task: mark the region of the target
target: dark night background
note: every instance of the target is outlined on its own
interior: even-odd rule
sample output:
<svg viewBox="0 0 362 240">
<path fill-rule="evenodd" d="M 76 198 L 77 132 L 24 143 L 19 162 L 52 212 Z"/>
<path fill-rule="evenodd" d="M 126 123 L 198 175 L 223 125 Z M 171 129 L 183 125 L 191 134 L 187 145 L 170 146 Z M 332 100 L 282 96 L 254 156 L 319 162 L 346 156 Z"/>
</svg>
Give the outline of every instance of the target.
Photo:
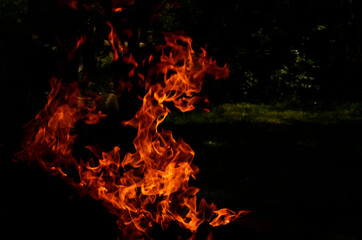
<svg viewBox="0 0 362 240">
<path fill-rule="evenodd" d="M 24 124 L 31 120 L 44 105 L 50 89 L 49 80 L 52 76 L 60 77 L 67 81 L 79 81 L 78 64 L 82 61 L 92 91 L 102 94 L 108 91 L 109 82 L 116 82 L 130 69 L 119 61 L 114 63 L 108 53 L 112 48 L 104 43 L 110 30 L 104 21 L 112 21 L 122 41 L 128 41 L 130 50 L 139 61 L 146 54 L 155 52 L 153 47 L 163 41 L 161 33 L 182 31 L 193 38 L 195 47 L 206 47 L 207 51 L 221 66 L 226 62 L 230 69 L 229 79 L 216 81 L 207 78 L 202 92 L 210 101 L 210 114 L 199 111 L 183 114 L 175 112 L 161 127 L 173 130 L 176 139 L 182 137 L 196 152 L 194 163 L 201 169 L 196 181 L 191 183 L 201 188 L 199 196 L 217 204 L 219 208 L 238 210 L 246 209 L 254 212 L 232 224 L 214 229 L 214 239 L 362 239 L 362 185 L 360 161 L 362 157 L 362 34 L 362 6 L 359 0 L 242 0 L 214 1 L 199 0 L 157 1 L 138 0 L 122 13 L 116 14 L 111 11 L 112 1 L 79 1 L 77 11 L 55 0 L 0 0 L 0 123 L 1 189 L 2 207 L 1 211 L 3 234 L 12 239 L 117 239 L 117 229 L 114 217 L 105 211 L 101 204 L 86 196 L 81 196 L 61 180 L 46 174 L 39 167 L 11 161 L 20 147 Z M 127 149 L 135 133 L 121 128 L 120 121 L 130 118 L 139 105 L 136 94 L 142 94 L 135 86 L 130 93 L 119 98 L 119 105 L 123 112 L 116 112 L 96 127 L 78 126 L 75 130 L 83 142 L 100 141 L 106 150 L 117 144 Z M 83 33 L 89 40 L 68 63 L 66 49 L 71 50 Z M 175 232 L 187 236 L 182 230 L 172 227 L 166 234 L 155 228 L 155 239 L 176 239 Z M 135 34 L 130 38 L 121 32 L 129 28 Z M 198 236 L 201 240 L 208 227 L 202 226 Z M 140 41 L 144 44 L 144 48 L 138 48 Z M 92 8 L 86 11 L 83 3 Z"/>
</svg>

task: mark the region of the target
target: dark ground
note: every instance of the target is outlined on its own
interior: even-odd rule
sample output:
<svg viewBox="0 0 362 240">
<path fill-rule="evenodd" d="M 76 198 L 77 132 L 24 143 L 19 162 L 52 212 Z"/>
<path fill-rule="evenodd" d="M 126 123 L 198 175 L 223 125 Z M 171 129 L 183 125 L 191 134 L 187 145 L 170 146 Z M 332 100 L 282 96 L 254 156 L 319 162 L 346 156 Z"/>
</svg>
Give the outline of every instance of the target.
<svg viewBox="0 0 362 240">
<path fill-rule="evenodd" d="M 362 223 L 359 217 L 362 212 L 361 171 L 358 163 L 361 158 L 362 150 L 362 143 L 360 137 L 362 131 L 361 122 L 351 122 L 332 125 L 298 123 L 288 126 L 284 125 L 239 123 L 235 124 L 214 124 L 198 126 L 186 126 L 175 129 L 175 133 L 183 136 L 186 142 L 190 143 L 196 151 L 195 163 L 200 167 L 200 173 L 198 177 L 201 195 L 208 199 L 215 201 L 219 207 L 227 207 L 233 209 L 245 208 L 254 211 L 250 216 L 239 222 L 253 227 L 262 239 L 361 239 L 361 229 Z"/>
<path fill-rule="evenodd" d="M 335 124 L 324 124 L 296 122 L 290 125 L 263 123 L 240 122 L 236 123 L 175 125 L 171 122 L 165 123 L 164 128 L 173 130 L 175 138 L 182 137 L 196 152 L 194 163 L 201 169 L 196 181 L 191 183 L 201 188 L 199 196 L 217 204 L 219 208 L 229 208 L 236 211 L 246 209 L 254 212 L 230 225 L 214 228 L 214 239 L 361 239 L 362 214 L 361 169 L 359 164 L 362 154 L 362 121 L 348 121 Z M 49 176 L 36 167 L 11 162 L 14 153 L 19 146 L 22 132 L 21 127 L 26 118 L 23 111 L 8 109 L 6 121 L 2 124 L 1 153 L 3 160 L 2 189 L 5 230 L 12 239 L 116 239 L 117 233 L 114 217 L 107 213 L 99 203 L 87 197 L 81 196 L 59 179 Z M 92 134 L 102 141 L 121 143 L 119 139 L 123 129 L 117 129 L 102 123 Z M 155 232 L 156 238 L 171 239 L 177 236 L 173 233 L 180 231 L 175 228 L 166 233 Z M 200 236 L 207 231 L 208 227 L 201 227 Z"/>
</svg>

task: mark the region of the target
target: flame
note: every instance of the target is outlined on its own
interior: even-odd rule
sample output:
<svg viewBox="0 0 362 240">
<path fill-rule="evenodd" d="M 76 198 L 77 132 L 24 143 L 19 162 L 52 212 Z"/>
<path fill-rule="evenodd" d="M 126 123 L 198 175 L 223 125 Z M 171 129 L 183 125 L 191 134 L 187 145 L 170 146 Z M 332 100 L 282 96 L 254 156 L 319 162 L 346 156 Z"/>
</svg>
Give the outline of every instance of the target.
<svg viewBox="0 0 362 240">
<path fill-rule="evenodd" d="M 78 0 L 58 0 L 58 5 L 60 6 L 64 6 L 64 5 L 69 7 L 75 10 L 79 9 L 77 8 Z"/>
<path fill-rule="evenodd" d="M 115 32 L 113 25 L 108 21 L 106 21 L 106 23 L 111 29 L 111 30 L 109 34 L 108 39 L 112 46 L 113 50 L 113 61 L 117 61 L 119 58 L 118 52 L 124 53 L 123 52 L 123 48 L 120 41 L 118 36 Z"/>
<path fill-rule="evenodd" d="M 190 146 L 181 139 L 175 140 L 170 130 L 161 129 L 160 125 L 171 112 L 168 107 L 171 103 L 182 112 L 191 111 L 202 98 L 197 95 L 201 90 L 205 75 L 210 75 L 217 79 L 226 78 L 230 72 L 227 66 L 219 67 L 215 61 L 208 57 L 205 49 L 200 49 L 200 53 L 196 53 L 192 47 L 192 39 L 186 35 L 164 34 L 165 44 L 155 48 L 162 54 L 157 62 L 153 55 L 144 60 L 155 62 L 146 74 L 137 73 L 145 88 L 145 94 L 142 99 L 142 105 L 133 118 L 123 122 L 123 126 L 131 126 L 138 131 L 133 141 L 134 151 L 121 156 L 120 147 L 116 146 L 109 152 L 102 152 L 94 146 L 84 146 L 94 154 L 95 159 L 76 159 L 73 155 L 73 148 L 76 138 L 74 131 L 76 122 L 83 121 L 87 124 L 95 124 L 106 116 L 96 109 L 97 96 L 90 98 L 83 98 L 76 83 L 67 84 L 56 78 L 50 80 L 52 89 L 45 107 L 27 126 L 28 132 L 23 145 L 23 150 L 17 154 L 17 159 L 37 161 L 49 173 L 59 175 L 74 187 L 87 193 L 95 199 L 102 201 L 105 207 L 118 218 L 117 224 L 126 239 L 138 239 L 151 238 L 152 228 L 156 223 L 164 230 L 174 221 L 182 228 L 190 230 L 193 234 L 193 240 L 200 224 L 207 222 L 214 227 L 227 224 L 249 212 L 241 210 L 237 213 L 225 208 L 218 210 L 215 204 L 208 204 L 205 199 L 197 200 L 198 188 L 189 185 L 189 179 L 195 179 L 199 169 L 193 163 L 195 153 Z M 117 52 L 122 50 L 119 40 L 111 23 L 105 22 L 111 28 L 109 39 L 113 49 L 115 62 L 119 57 Z M 123 58 L 124 62 L 133 65 L 128 77 L 133 77 L 139 64 L 131 54 Z M 76 50 L 86 39 L 82 37 L 75 46 Z M 207 239 L 212 239 L 211 232 Z"/>
<path fill-rule="evenodd" d="M 67 176 L 66 171 L 71 166 L 77 166 L 77 162 L 72 153 L 72 148 L 74 144 L 76 136 L 72 133 L 75 124 L 78 120 L 82 120 L 88 124 L 97 124 L 101 118 L 106 116 L 95 109 L 95 104 L 86 104 L 86 100 L 91 102 L 97 99 L 84 99 L 80 102 L 80 91 L 76 83 L 68 84 L 62 83 L 62 81 L 56 78 L 51 78 L 50 82 L 52 89 L 48 96 L 48 100 L 46 106 L 38 113 L 34 119 L 26 125 L 28 134 L 25 138 L 23 145 L 23 150 L 17 154 L 18 159 L 27 159 L 36 161 L 52 174 L 59 174 L 65 177 Z M 72 182 L 70 178 L 65 180 Z"/>
<path fill-rule="evenodd" d="M 205 200 L 201 200 L 198 208 L 196 194 L 200 190 L 188 185 L 190 177 L 195 178 L 199 168 L 192 164 L 195 152 L 181 139 L 176 141 L 173 137 L 171 131 L 163 130 L 159 131 L 158 127 L 170 112 L 164 103 L 171 102 L 183 112 L 194 109 L 194 103 L 200 99 L 193 94 L 200 92 L 204 76 L 208 74 L 213 75 L 216 79 L 226 77 L 229 72 L 228 67 L 218 67 L 216 62 L 206 56 L 206 51 L 202 49 L 202 53 L 197 55 L 191 46 L 192 40 L 188 37 L 171 34 L 165 34 L 166 44 L 157 48 L 163 52 L 156 67 L 156 76 L 163 75 L 163 82 L 152 84 L 143 99 L 143 104 L 134 118 L 123 123 L 137 128 L 137 135 L 133 142 L 136 152 L 127 154 L 120 165 L 124 168 L 131 167 L 130 175 L 126 175 L 124 181 L 131 184 L 125 191 L 132 196 L 131 200 L 133 204 L 138 201 L 143 212 L 145 210 L 141 206 L 158 203 L 154 212 L 146 211 L 143 219 L 139 216 L 134 226 L 143 233 L 148 229 L 142 228 L 149 219 L 158 223 L 165 229 L 171 221 L 177 221 L 180 226 L 195 232 L 202 222 L 211 220 L 214 210 L 217 216 L 210 224 L 216 226 L 229 222 L 247 212 L 242 211 L 237 214 L 231 211 L 221 210 L 217 211 L 214 204 L 208 205 Z M 134 170 L 141 170 L 144 178 L 140 179 L 138 174 L 134 175 Z M 169 54 L 165 54 L 165 48 L 172 48 Z M 138 207 L 131 210 L 138 212 Z M 136 194 L 139 188 L 141 195 Z"/>
<path fill-rule="evenodd" d="M 113 8 L 112 11 L 117 12 L 122 12 L 123 10 L 123 8 L 119 7 L 117 8 Z"/>
<path fill-rule="evenodd" d="M 79 48 L 80 46 L 84 44 L 86 40 L 86 37 L 83 33 L 81 37 L 77 42 L 76 45 L 68 54 L 68 61 L 69 61 L 74 58 L 75 51 L 76 52 Z"/>
<path fill-rule="evenodd" d="M 130 77 L 130 78 L 134 76 L 135 69 L 138 67 L 138 63 L 137 62 L 132 55 L 131 53 L 130 56 L 127 56 L 122 59 L 123 61 L 124 62 L 128 64 L 132 64 L 133 66 L 133 67 L 130 72 L 129 71 L 128 77 Z M 140 75 L 140 78 L 144 78 L 143 74 L 141 77 Z"/>
</svg>

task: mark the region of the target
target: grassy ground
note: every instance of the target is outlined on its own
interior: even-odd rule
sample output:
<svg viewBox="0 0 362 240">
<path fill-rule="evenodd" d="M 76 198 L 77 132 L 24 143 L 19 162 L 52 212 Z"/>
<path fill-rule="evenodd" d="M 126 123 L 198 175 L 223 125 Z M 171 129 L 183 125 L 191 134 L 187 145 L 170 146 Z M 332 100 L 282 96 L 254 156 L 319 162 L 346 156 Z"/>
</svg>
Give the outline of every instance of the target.
<svg viewBox="0 0 362 240">
<path fill-rule="evenodd" d="M 362 222 L 359 217 L 362 212 L 362 184 L 361 171 L 358 164 L 362 158 L 362 105 L 358 103 L 328 105 L 328 107 L 315 105 L 307 108 L 291 108 L 284 105 L 267 105 L 241 103 L 237 104 L 224 104 L 213 108 L 210 113 L 196 112 L 174 114 L 167 120 L 165 128 L 173 129 L 176 137 L 182 137 L 196 151 L 195 164 L 201 169 L 195 184 L 200 187 L 200 195 L 210 201 L 216 202 L 219 207 L 228 207 L 235 210 L 246 209 L 252 210 L 253 214 L 241 221 L 241 225 L 247 225 L 255 232 L 245 238 L 256 235 L 263 239 L 360 239 Z"/>
<path fill-rule="evenodd" d="M 292 124 L 296 122 L 324 124 L 334 124 L 350 120 L 362 120 L 362 103 L 353 103 L 337 104 L 325 106 L 316 105 L 302 108 L 289 107 L 285 104 L 266 105 L 262 104 L 236 103 L 232 104 L 226 103 L 213 108 L 211 112 L 192 112 L 184 114 L 175 114 L 168 119 L 168 120 L 177 125 L 190 124 L 197 124 L 214 123 L 218 124 L 225 123 L 232 123 L 243 122 L 263 124 L 263 123 L 274 124 Z"/>
</svg>

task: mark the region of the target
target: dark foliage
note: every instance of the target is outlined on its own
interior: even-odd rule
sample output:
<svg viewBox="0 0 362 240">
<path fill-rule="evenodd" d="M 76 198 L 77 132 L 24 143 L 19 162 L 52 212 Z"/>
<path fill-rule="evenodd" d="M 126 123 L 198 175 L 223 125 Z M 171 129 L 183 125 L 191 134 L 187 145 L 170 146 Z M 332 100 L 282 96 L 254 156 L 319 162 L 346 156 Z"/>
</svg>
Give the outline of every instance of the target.
<svg viewBox="0 0 362 240">
<path fill-rule="evenodd" d="M 38 81 L 46 82 L 49 75 L 64 74 L 64 68 L 71 76 L 77 63 L 59 67 L 55 62 L 64 57 L 64 49 L 71 49 L 77 39 L 84 33 L 93 42 L 85 45 L 83 52 L 86 66 L 90 76 L 99 79 L 96 69 L 100 61 L 104 61 L 105 48 L 103 42 L 109 32 L 109 27 L 103 23 L 110 19 L 118 30 L 130 27 L 135 35 L 128 41 L 133 53 L 141 55 L 143 50 L 138 49 L 139 41 L 152 45 L 160 43 L 162 31 L 183 31 L 192 37 L 197 47 L 207 46 L 209 55 L 213 56 L 221 64 L 227 62 L 231 70 L 231 75 L 226 82 L 210 82 L 206 87 L 206 93 L 215 101 L 222 102 L 249 101 L 258 102 L 283 101 L 306 102 L 338 100 L 361 100 L 361 42 L 362 16 L 360 2 L 355 0 L 313 1 L 290 0 L 254 1 L 231 0 L 222 3 L 218 2 L 182 0 L 176 1 L 136 1 L 124 14 L 116 15 L 111 12 L 111 1 L 78 1 L 78 11 L 64 6 L 59 8 L 59 1 L 21 0 L 17 1 L 3 1 L 0 7 L 3 13 L 0 19 L 2 23 L 1 52 L 1 62 L 17 61 L 18 74 L 15 78 L 28 78 L 31 83 L 28 87 L 38 89 Z M 5 64 L 2 69 L 2 79 L 8 79 L 14 76 L 13 71 L 8 69 Z M 81 7 L 84 2 L 93 9 L 88 11 Z M 104 76 L 108 74 L 98 71 L 98 75 Z M 58 45 L 61 41 L 63 48 Z M 126 17 L 128 22 L 122 21 Z"/>
</svg>

